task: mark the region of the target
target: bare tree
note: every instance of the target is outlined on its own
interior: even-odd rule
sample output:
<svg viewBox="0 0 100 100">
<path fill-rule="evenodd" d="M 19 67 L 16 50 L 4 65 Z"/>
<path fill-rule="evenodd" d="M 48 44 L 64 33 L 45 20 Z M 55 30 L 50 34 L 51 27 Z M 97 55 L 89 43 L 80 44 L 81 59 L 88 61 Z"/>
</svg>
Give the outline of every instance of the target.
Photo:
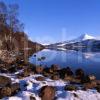
<svg viewBox="0 0 100 100">
<path fill-rule="evenodd" d="M 6 3 L 0 2 L 0 26 L 5 26 L 6 25 L 7 13 L 7 6 L 4 4 Z"/>
<path fill-rule="evenodd" d="M 13 44 L 15 39 L 14 34 L 18 32 L 23 32 L 24 27 L 23 22 L 22 24 L 18 18 L 19 13 L 18 15 L 19 6 L 17 4 L 7 5 L 3 2 L 0 2 L 0 36 L 4 38 L 1 38 L 5 41 L 4 42 L 7 46 L 6 45 L 8 51 L 9 50 L 13 50 L 14 48 Z M 12 45 L 9 45 L 10 44 Z"/>
</svg>

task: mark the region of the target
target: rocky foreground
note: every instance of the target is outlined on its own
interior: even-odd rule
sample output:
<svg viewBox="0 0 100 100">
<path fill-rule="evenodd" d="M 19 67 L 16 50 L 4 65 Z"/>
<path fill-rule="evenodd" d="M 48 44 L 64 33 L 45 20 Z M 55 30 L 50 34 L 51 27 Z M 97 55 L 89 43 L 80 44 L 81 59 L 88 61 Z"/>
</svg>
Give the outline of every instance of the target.
<svg viewBox="0 0 100 100">
<path fill-rule="evenodd" d="M 29 63 L 25 63 L 24 60 L 15 59 L 17 60 L 9 64 L 6 63 L 1 61 L 0 66 L 0 99 L 5 100 L 100 100 L 100 81 L 95 79 L 97 78 L 93 75 L 86 75 L 84 71 L 81 69 L 80 68 L 73 72 L 70 67 L 62 68 L 60 68 L 60 66 L 53 64 L 50 68 L 41 66 L 37 66 Z"/>
</svg>

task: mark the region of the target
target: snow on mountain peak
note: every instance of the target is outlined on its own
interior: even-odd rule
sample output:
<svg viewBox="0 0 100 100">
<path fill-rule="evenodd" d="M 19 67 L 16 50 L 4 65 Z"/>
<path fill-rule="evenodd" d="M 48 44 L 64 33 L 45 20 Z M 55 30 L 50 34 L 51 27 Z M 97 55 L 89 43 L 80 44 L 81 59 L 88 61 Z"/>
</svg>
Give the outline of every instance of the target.
<svg viewBox="0 0 100 100">
<path fill-rule="evenodd" d="M 79 42 L 86 40 L 89 40 L 96 39 L 96 38 L 87 34 L 84 34 L 79 37 L 73 40 L 69 41 L 70 43 Z"/>
<path fill-rule="evenodd" d="M 89 40 L 94 39 L 96 38 L 87 34 L 84 34 L 80 36 L 79 39 L 82 40 Z"/>
<path fill-rule="evenodd" d="M 80 42 L 88 40 L 100 40 L 99 38 L 95 37 L 92 36 L 87 34 L 84 34 L 79 37 L 75 39 L 67 41 L 61 42 L 57 44 L 56 45 L 60 47 L 61 46 L 65 46 L 66 44 L 77 43 L 75 42 Z"/>
</svg>

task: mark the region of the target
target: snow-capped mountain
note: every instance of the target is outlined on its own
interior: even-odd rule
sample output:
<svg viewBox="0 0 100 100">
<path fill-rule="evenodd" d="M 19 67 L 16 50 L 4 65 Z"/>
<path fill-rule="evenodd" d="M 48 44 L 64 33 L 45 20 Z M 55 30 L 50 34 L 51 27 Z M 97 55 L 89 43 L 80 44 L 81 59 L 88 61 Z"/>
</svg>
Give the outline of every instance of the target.
<svg viewBox="0 0 100 100">
<path fill-rule="evenodd" d="M 77 50 L 75 49 L 85 48 L 83 49 L 87 48 L 85 49 L 90 48 L 94 48 L 92 49 L 97 48 L 99 48 L 100 51 L 100 40 L 95 37 L 91 36 L 87 34 L 84 34 L 75 39 L 68 41 L 61 42 L 53 44 L 47 46 L 47 48 L 61 48 L 70 49 L 74 49 Z"/>
<path fill-rule="evenodd" d="M 79 42 L 87 40 L 93 40 L 94 39 L 95 41 L 96 38 L 87 34 L 84 34 L 79 37 L 75 39 L 70 41 L 71 42 Z"/>
<path fill-rule="evenodd" d="M 70 43 L 81 42 L 87 40 L 98 40 L 96 38 L 87 34 L 84 34 L 78 37 L 78 38 L 67 41 L 56 43 L 53 45 L 62 46 L 63 46 Z M 52 44 L 51 43 L 51 45 L 52 45 Z"/>
<path fill-rule="evenodd" d="M 87 34 L 84 34 L 82 35 L 77 38 L 72 40 L 66 41 L 60 43 L 56 43 L 59 45 L 57 46 L 63 46 L 70 43 L 81 42 L 87 40 L 98 40 L 96 38 Z"/>
<path fill-rule="evenodd" d="M 87 40 L 96 39 L 96 38 L 87 34 L 84 34 L 80 36 L 79 39 L 82 40 Z"/>
</svg>

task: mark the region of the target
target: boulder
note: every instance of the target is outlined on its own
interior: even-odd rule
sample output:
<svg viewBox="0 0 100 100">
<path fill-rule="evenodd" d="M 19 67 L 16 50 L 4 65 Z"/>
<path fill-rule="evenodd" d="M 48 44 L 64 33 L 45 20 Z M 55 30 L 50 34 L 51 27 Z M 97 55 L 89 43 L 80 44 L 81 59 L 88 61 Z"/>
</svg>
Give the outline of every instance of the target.
<svg viewBox="0 0 100 100">
<path fill-rule="evenodd" d="M 0 77 L 0 87 L 10 86 L 11 84 L 11 79 L 9 77 L 1 76 Z"/>
<path fill-rule="evenodd" d="M 80 85 L 81 84 L 81 80 L 79 79 L 77 79 L 73 77 L 71 81 L 70 79 L 70 84 L 79 84 Z"/>
<path fill-rule="evenodd" d="M 41 88 L 40 93 L 41 100 L 54 100 L 55 96 L 55 92 L 56 92 L 55 88 L 52 86 L 45 86 Z"/>
<path fill-rule="evenodd" d="M 77 98 L 79 98 L 79 96 L 75 93 L 73 93 L 73 96 Z"/>
<path fill-rule="evenodd" d="M 91 81 L 97 80 L 95 79 L 97 78 L 93 75 L 90 75 L 88 76 L 90 80 Z"/>
<path fill-rule="evenodd" d="M 100 80 L 95 80 L 98 86 L 99 84 L 100 86 Z"/>
<path fill-rule="evenodd" d="M 23 77 L 25 77 L 30 76 L 31 70 L 30 68 L 27 68 L 23 70 Z"/>
<path fill-rule="evenodd" d="M 43 71 L 43 76 L 48 77 L 52 76 L 50 74 L 50 73 Z"/>
<path fill-rule="evenodd" d="M 90 83 L 91 81 L 88 75 L 85 76 L 81 78 L 81 83 Z"/>
<path fill-rule="evenodd" d="M 66 71 L 65 72 L 65 68 L 61 68 L 63 69 L 59 70 L 59 74 L 61 79 L 64 79 Z"/>
<path fill-rule="evenodd" d="M 11 66 L 8 71 L 11 73 L 15 73 L 17 70 L 17 68 L 12 66 Z"/>
<path fill-rule="evenodd" d="M 15 75 L 17 76 L 16 77 L 19 79 L 23 79 L 24 76 L 23 73 L 19 73 Z"/>
<path fill-rule="evenodd" d="M 75 73 L 77 77 L 77 78 L 82 79 L 80 78 L 84 77 L 85 74 L 84 73 L 83 69 L 80 68 L 76 70 Z"/>
<path fill-rule="evenodd" d="M 52 75 L 51 78 L 53 80 L 59 80 L 60 78 L 58 74 L 54 75 Z"/>
<path fill-rule="evenodd" d="M 30 100 L 36 100 L 36 98 L 32 96 L 30 96 Z"/>
<path fill-rule="evenodd" d="M 66 73 L 68 76 L 72 76 L 73 74 L 73 73 L 70 67 L 67 67 L 66 69 Z"/>
<path fill-rule="evenodd" d="M 2 87 L 4 88 L 0 89 L 0 98 L 3 98 L 7 96 L 11 96 L 11 88 L 7 87 Z"/>
<path fill-rule="evenodd" d="M 12 95 L 15 95 L 20 89 L 20 84 L 19 83 L 15 83 L 11 85 L 11 89 Z"/>
<path fill-rule="evenodd" d="M 60 78 L 64 79 L 66 74 L 68 76 L 73 76 L 73 73 L 70 67 L 66 67 L 68 68 L 63 68 L 60 70 L 59 71 Z"/>
<path fill-rule="evenodd" d="M 40 81 L 45 81 L 45 78 L 41 76 L 39 76 L 35 78 L 37 79 L 35 80 Z"/>
<path fill-rule="evenodd" d="M 88 89 L 92 89 L 96 87 L 97 87 L 97 85 L 95 81 L 91 81 L 93 82 L 87 83 L 84 84 L 84 88 L 87 90 Z"/>
<path fill-rule="evenodd" d="M 100 94 L 100 85 L 97 85 L 96 89 Z"/>
<path fill-rule="evenodd" d="M 48 73 L 49 73 L 50 68 L 49 68 L 46 66 L 43 71 L 43 72 Z"/>
<path fill-rule="evenodd" d="M 65 74 L 64 79 L 66 81 L 72 81 L 73 79 L 73 77 L 71 76 L 67 76 L 69 75 Z"/>
<path fill-rule="evenodd" d="M 50 66 L 52 67 L 49 69 L 53 72 L 55 72 L 59 70 L 60 69 L 59 65 L 54 64 Z"/>
<path fill-rule="evenodd" d="M 45 69 L 41 66 L 36 66 L 36 69 L 35 70 L 37 74 L 39 74 L 43 73 L 43 69 Z"/>
</svg>

